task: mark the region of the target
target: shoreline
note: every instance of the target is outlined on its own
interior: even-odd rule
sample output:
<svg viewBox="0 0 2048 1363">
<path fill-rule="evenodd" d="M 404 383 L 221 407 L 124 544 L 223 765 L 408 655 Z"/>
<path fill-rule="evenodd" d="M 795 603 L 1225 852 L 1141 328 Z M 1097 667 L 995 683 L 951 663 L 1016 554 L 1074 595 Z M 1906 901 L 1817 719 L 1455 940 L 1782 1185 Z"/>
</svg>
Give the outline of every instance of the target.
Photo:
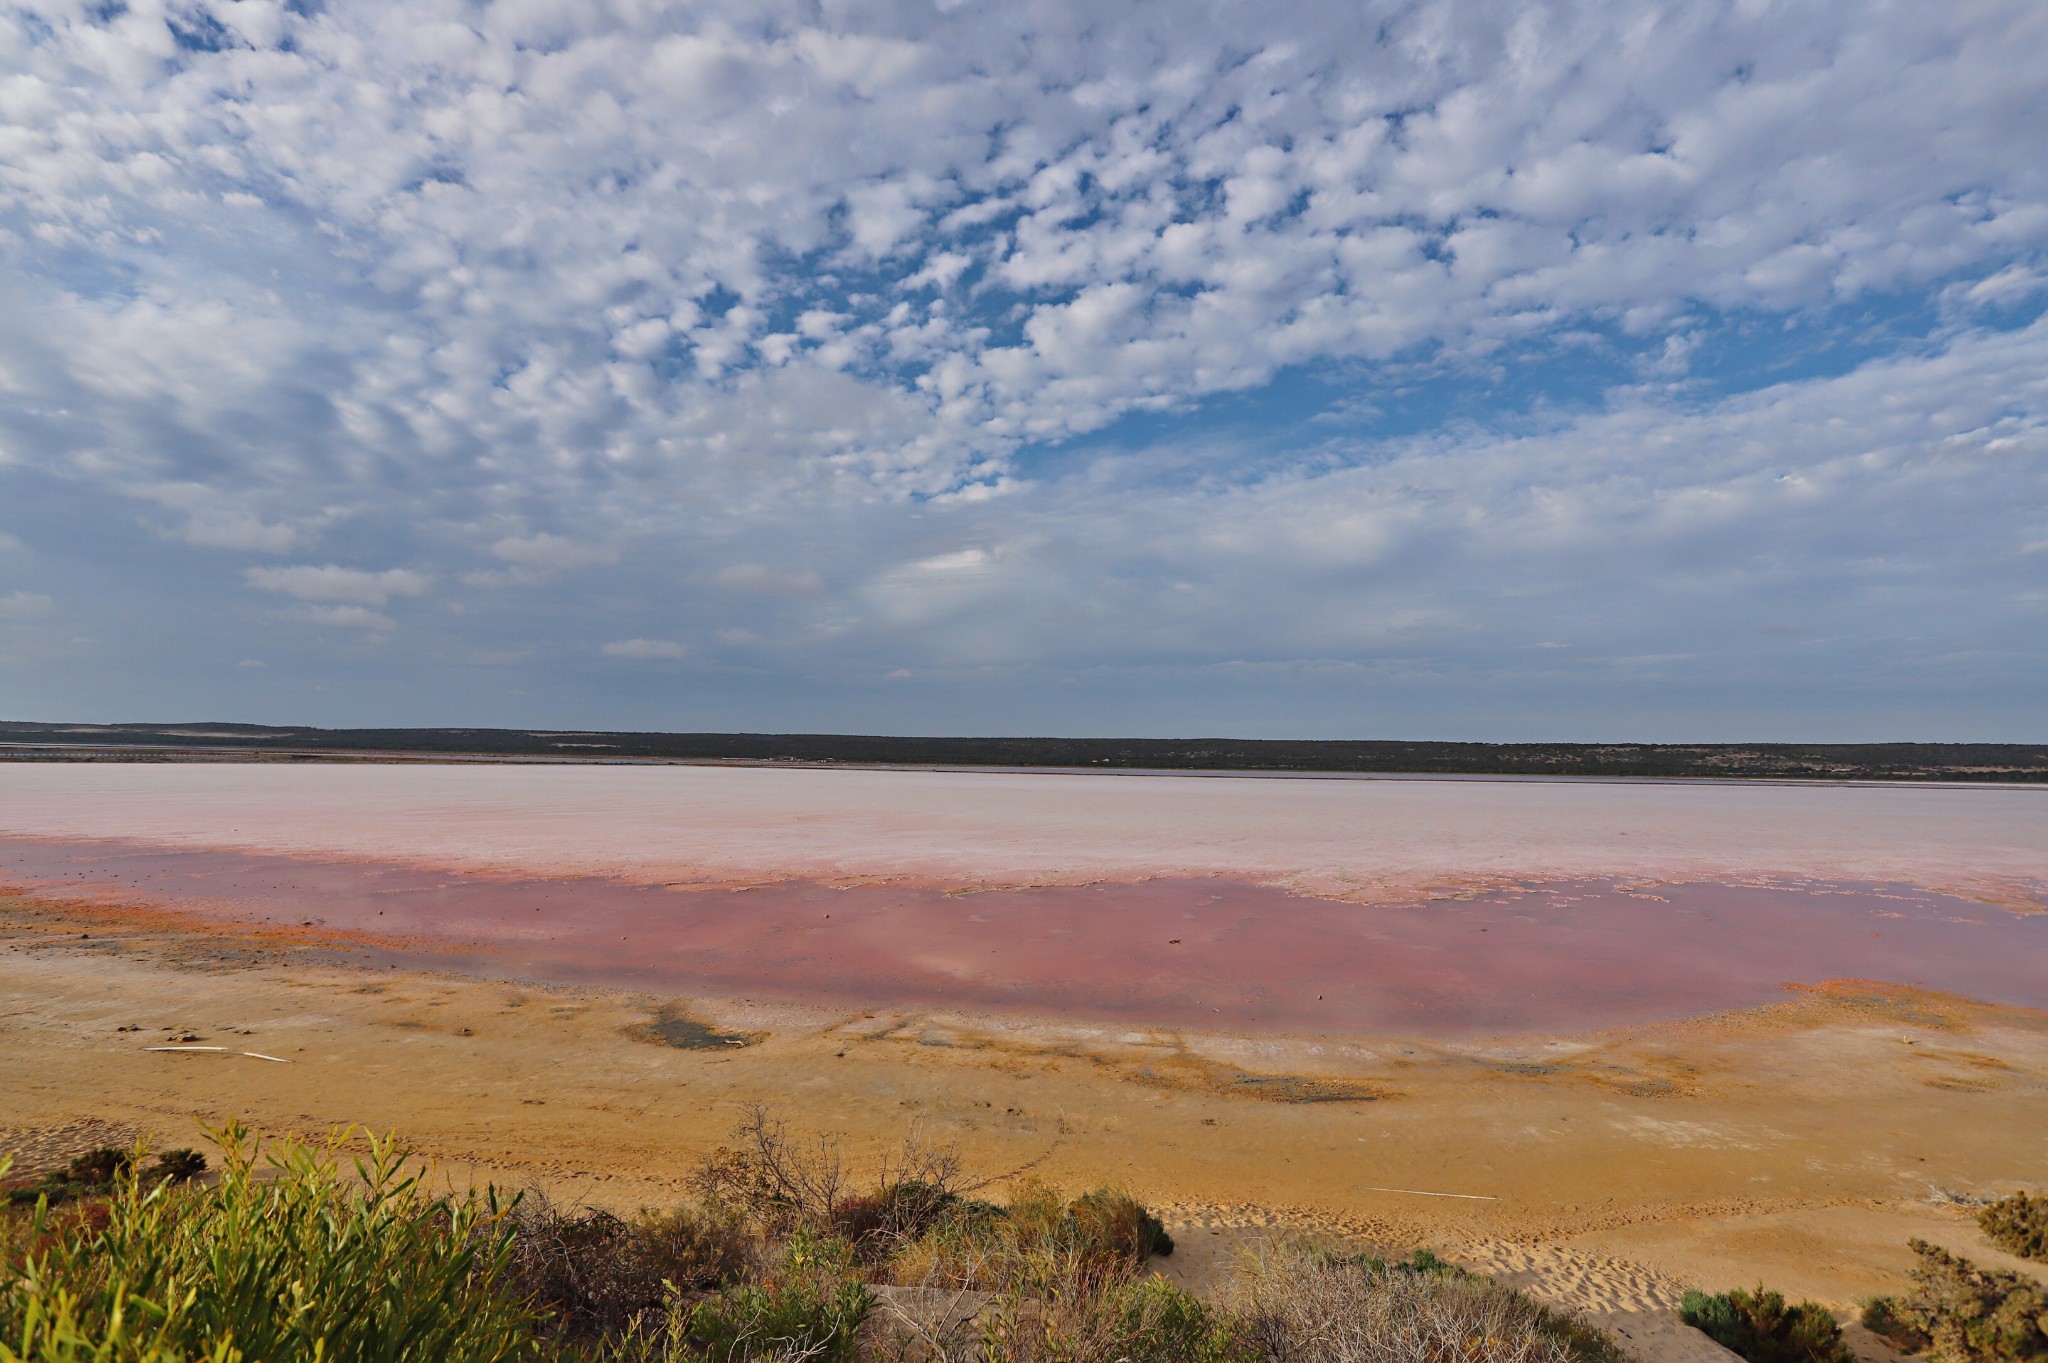
<svg viewBox="0 0 2048 1363">
<path fill-rule="evenodd" d="M 553 1195 L 624 1211 L 677 1199 L 691 1163 L 718 1144 L 747 1102 L 768 1101 L 799 1128 L 842 1131 L 856 1155 L 890 1146 L 913 1126 L 991 1171 L 1023 1167 L 1060 1185 L 1120 1184 L 1164 1206 L 1179 1226 L 1216 1229 L 1219 1246 L 1271 1227 L 1396 1246 L 1426 1245 L 1600 1315 L 1670 1363 L 1676 1286 L 1724 1287 L 1758 1280 L 1841 1306 L 1901 1281 L 1908 1235 L 1923 1235 L 1995 1264 L 1958 1199 L 2008 1192 L 2038 1172 L 2037 1131 L 2048 1126 L 2048 1015 L 1897 989 L 1815 988 L 1770 1006 L 1668 1024 L 1507 1042 L 1286 1038 L 1088 1027 L 910 1009 L 808 1008 L 569 986 L 544 987 L 326 962 L 315 945 L 224 942 L 163 924 L 137 926 L 118 953 L 88 918 L 0 903 L 0 1027 L 17 1081 L 0 1094 L 0 1127 L 16 1133 L 90 1119 L 126 1124 L 165 1144 L 192 1144 L 197 1122 L 240 1115 L 260 1130 L 318 1135 L 338 1122 L 394 1131 L 453 1178 L 545 1186 Z M 751 1044 L 728 1049 L 684 1049 L 650 1038 L 648 1022 L 676 1007 Z M 164 1035 L 228 1047 L 228 1053 L 149 1053 Z M 1482 1195 L 1491 1201 L 1414 1196 L 1416 1191 Z M 283 1066 L 239 1057 L 242 1049 L 285 1058 Z"/>
</svg>

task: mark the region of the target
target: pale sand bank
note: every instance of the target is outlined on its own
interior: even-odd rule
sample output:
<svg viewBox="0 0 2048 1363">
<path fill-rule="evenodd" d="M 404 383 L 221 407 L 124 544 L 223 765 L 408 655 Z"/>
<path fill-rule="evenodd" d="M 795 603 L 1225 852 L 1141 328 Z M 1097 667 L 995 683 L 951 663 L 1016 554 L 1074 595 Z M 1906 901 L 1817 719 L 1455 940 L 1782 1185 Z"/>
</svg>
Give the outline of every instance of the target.
<svg viewBox="0 0 2048 1363">
<path fill-rule="evenodd" d="M 943 886 L 1066 884 L 1172 876 L 1229 876 L 1362 902 L 1410 900 L 1439 889 L 1636 876 L 1662 882 L 1774 877 L 1897 883 L 2040 908 L 2048 881 L 2048 789 L 1575 782 L 1403 781 L 694 767 L 10 764 L 0 768 L 0 832 L 46 837 L 139 839 L 177 845 L 386 860 L 529 875 L 609 876 L 641 882 L 727 883 L 780 880 L 915 881 Z"/>
</svg>

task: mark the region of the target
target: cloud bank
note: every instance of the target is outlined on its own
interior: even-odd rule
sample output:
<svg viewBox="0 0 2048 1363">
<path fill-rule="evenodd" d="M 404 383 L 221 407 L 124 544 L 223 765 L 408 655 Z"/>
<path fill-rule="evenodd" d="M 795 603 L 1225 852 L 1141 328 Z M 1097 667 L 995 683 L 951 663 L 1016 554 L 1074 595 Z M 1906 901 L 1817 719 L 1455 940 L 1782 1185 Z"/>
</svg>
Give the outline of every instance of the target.
<svg viewBox="0 0 2048 1363">
<path fill-rule="evenodd" d="M 2048 288 L 2048 13 L 2022 0 L 1962 7 L 1827 4 L 973 5 L 37 2 L 0 13 L 0 534 L 1 597 L 48 602 L 0 621 L 19 712 L 366 721 L 1105 732 L 2048 738 L 2037 696 L 2048 610 L 2043 414 Z"/>
</svg>

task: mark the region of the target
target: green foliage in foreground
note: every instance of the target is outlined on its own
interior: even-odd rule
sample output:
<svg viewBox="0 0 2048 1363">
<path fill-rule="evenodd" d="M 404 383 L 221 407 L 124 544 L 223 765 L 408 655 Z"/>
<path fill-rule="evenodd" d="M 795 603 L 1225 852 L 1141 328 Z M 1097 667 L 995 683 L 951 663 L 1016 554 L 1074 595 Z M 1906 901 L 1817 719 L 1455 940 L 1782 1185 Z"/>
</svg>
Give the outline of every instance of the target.
<svg viewBox="0 0 2048 1363">
<path fill-rule="evenodd" d="M 779 1265 L 766 1281 L 729 1286 L 692 1308 L 681 1332 L 711 1359 L 742 1359 L 766 1354 L 796 1356 L 824 1363 L 840 1363 L 853 1357 L 857 1333 L 873 1302 L 872 1293 L 858 1278 L 852 1245 L 843 1240 L 821 1239 L 801 1230 L 784 1246 Z"/>
<path fill-rule="evenodd" d="M 1990 1239 L 2001 1248 L 2020 1257 L 2048 1261 L 2048 1195 L 2031 1195 L 2023 1191 L 1982 1208 L 1978 1216 L 1979 1225 Z"/>
<path fill-rule="evenodd" d="M 486 1195 L 431 1196 L 388 1140 L 371 1142 L 369 1157 L 353 1162 L 355 1179 L 343 1175 L 338 1149 L 285 1141 L 267 1155 L 269 1176 L 260 1176 L 257 1146 L 244 1129 L 233 1125 L 217 1134 L 227 1156 L 218 1185 L 210 1188 L 146 1181 L 127 1169 L 114 1175 L 107 1198 L 84 1214 L 38 1208 L 27 1231 L 28 1251 L 0 1289 L 0 1363 L 160 1363 L 196 1359 L 220 1363 L 313 1359 L 392 1363 L 491 1363 L 518 1355 L 531 1339 L 531 1315 L 502 1288 L 510 1237 L 496 1225 L 500 1211 Z"/>
<path fill-rule="evenodd" d="M 1396 1262 L 1275 1242 L 1226 1300 L 1207 1301 L 1148 1271 L 1172 1245 L 1157 1217 L 1138 1200 L 1110 1190 L 1069 1197 L 1045 1184 L 1020 1184 L 1002 1205 L 967 1195 L 950 1156 L 886 1164 L 879 1186 L 851 1182 L 828 1142 L 793 1142 L 757 1115 L 752 1146 L 713 1155 L 707 1184 L 731 1195 L 628 1218 L 533 1196 L 501 1204 L 494 1192 L 432 1193 L 388 1141 L 370 1140 L 368 1157 L 349 1161 L 339 1146 L 282 1141 L 265 1154 L 238 1125 L 217 1133 L 227 1161 L 215 1185 L 191 1181 L 192 1157 L 148 1167 L 102 1151 L 62 1176 L 66 1187 L 91 1189 L 56 1207 L 0 1208 L 0 1363 L 924 1363 L 1626 1363 L 1611 1339 L 1580 1321 L 1422 1251 Z"/>
<path fill-rule="evenodd" d="M 1717 1295 L 1688 1290 L 1680 1308 L 1685 1322 L 1752 1363 L 1855 1363 L 1854 1354 L 1843 1341 L 1840 1327 L 1826 1308 L 1808 1301 L 1789 1306 L 1781 1294 L 1759 1286 L 1753 1294 L 1739 1289 Z"/>
</svg>

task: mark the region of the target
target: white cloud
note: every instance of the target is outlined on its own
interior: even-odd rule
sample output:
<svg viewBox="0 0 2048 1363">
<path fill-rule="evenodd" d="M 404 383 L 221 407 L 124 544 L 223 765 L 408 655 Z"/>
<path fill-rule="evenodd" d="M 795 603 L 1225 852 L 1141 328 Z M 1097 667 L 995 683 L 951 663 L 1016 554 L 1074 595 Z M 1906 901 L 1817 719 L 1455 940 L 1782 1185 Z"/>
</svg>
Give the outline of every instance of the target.
<svg viewBox="0 0 2048 1363">
<path fill-rule="evenodd" d="M 773 569 L 754 564 L 738 564 L 719 569 L 714 578 L 718 585 L 738 591 L 767 595 L 792 597 L 814 595 L 823 589 L 823 582 L 817 574 L 810 572 L 790 572 Z"/>
<path fill-rule="evenodd" d="M 0 552 L 10 552 L 25 551 L 25 547 L 21 540 L 10 534 L 0 531 Z"/>
<path fill-rule="evenodd" d="M 606 657 L 640 660 L 678 659 L 686 655 L 687 650 L 682 644 L 671 641 L 636 638 L 603 645 L 600 651 Z"/>
<path fill-rule="evenodd" d="M 48 595 L 26 591 L 15 591 L 0 597 L 0 618 L 25 619 L 50 614 L 54 608 L 54 601 Z"/>
<path fill-rule="evenodd" d="M 386 614 L 360 605 L 305 605 L 293 608 L 288 614 L 291 618 L 318 625 L 375 631 L 389 631 L 396 628 L 396 622 Z"/>
<path fill-rule="evenodd" d="M 471 571 L 461 576 L 466 585 L 488 588 L 540 585 L 567 569 L 618 562 L 618 552 L 609 546 L 583 543 L 550 533 L 503 537 L 490 546 L 491 555 L 511 566 L 503 569 Z"/>
<path fill-rule="evenodd" d="M 366 570 L 329 566 L 250 567 L 243 573 L 250 586 L 258 590 L 285 595 L 307 602 L 346 603 L 364 607 L 382 607 L 395 597 L 417 597 L 425 591 L 429 581 L 424 574 L 410 569 Z"/>
<path fill-rule="evenodd" d="M 616 551 L 604 546 L 584 544 L 553 534 L 542 533 L 533 535 L 505 537 L 492 544 L 491 553 L 501 560 L 523 568 L 549 570 L 617 562 Z"/>
<path fill-rule="evenodd" d="M 853 477 L 898 494 L 948 492 L 1018 440 L 1097 429 L 1120 413 L 1261 382 L 1281 366 L 1439 346 L 1473 354 L 1574 318 L 1648 317 L 1696 307 L 1802 307 L 1991 266 L 1986 298 L 2027 285 L 2009 258 L 2048 245 L 2048 179 L 2034 148 L 2048 21 L 2038 6 L 1722 8 L 1623 0 L 1573 7 L 1277 4 L 1252 42 L 1225 16 L 1091 5 L 860 10 L 820 25 L 807 10 L 747 6 L 555 15 L 430 1 L 216 16 L 247 43 L 176 54 L 153 10 L 107 20 L 50 5 L 10 22 L 12 148 L 0 186 L 19 261 L 14 342 L 42 346 L 32 386 L 76 395 L 77 431 L 108 478 L 208 477 L 225 495 L 355 502 L 398 467 L 429 470 L 437 490 L 517 514 L 560 493 L 590 498 L 621 469 L 717 487 L 721 468 L 799 459 L 806 478 Z M 304 540 L 293 519 L 237 508 L 192 517 L 192 542 L 281 553 Z M 58 251 L 118 258 L 137 286 L 118 299 L 64 286 Z M 729 401 L 734 374 L 794 372 L 785 393 L 840 383 L 821 405 Z M 880 287 L 850 286 L 833 261 L 881 271 Z"/>
<path fill-rule="evenodd" d="M 1883 593 L 1902 632 L 2019 599 L 2039 540 L 2042 328 L 1996 333 L 2039 302 L 2048 246 L 2047 10 L 2038 4 L 1703 6 L 1664 0 L 1336 5 L 1276 0 L 1249 29 L 1230 11 L 1053 0 L 1033 6 L 472 6 L 452 0 L 285 7 L 192 0 L 234 39 L 212 52 L 177 47 L 162 9 L 31 2 L 0 15 L 0 496 L 54 522 L 38 543 L 85 542 L 124 498 L 164 531 L 144 547 L 90 540 L 106 575 L 93 610 L 162 608 L 181 628 L 223 618 L 221 554 L 325 557 L 345 525 L 349 556 L 416 567 L 252 566 L 242 580 L 322 624 L 389 631 L 388 605 L 442 582 L 553 589 L 438 615 L 465 657 L 521 658 L 544 637 L 773 639 L 779 680 L 977 667 L 1362 667 L 1383 654 L 1482 669 L 1550 642 L 1543 665 L 1688 652 L 1674 637 L 1794 597 L 1833 641 Z M 1747 344 L 1768 352 L 1781 324 L 1809 328 L 1800 363 L 1835 376 L 1717 397 Z M 1552 392 L 1541 364 L 1585 357 Z M 1902 342 L 1921 303 L 1941 321 Z M 1205 399 L 1247 391 L 1252 415 Z"/>
</svg>

